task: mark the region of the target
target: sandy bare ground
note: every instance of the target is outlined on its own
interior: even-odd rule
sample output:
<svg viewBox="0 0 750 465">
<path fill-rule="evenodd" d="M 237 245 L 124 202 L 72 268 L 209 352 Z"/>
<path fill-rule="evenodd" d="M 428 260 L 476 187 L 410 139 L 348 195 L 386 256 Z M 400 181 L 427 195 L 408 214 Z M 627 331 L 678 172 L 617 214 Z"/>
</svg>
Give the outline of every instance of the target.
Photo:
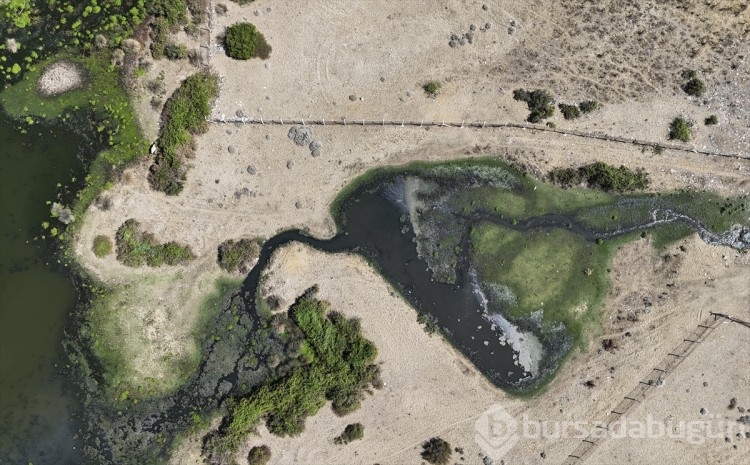
<svg viewBox="0 0 750 465">
<path fill-rule="evenodd" d="M 38 79 L 37 86 L 38 92 L 45 96 L 53 96 L 79 88 L 84 82 L 83 70 L 76 64 L 68 60 L 64 60 L 52 64 L 47 67 Z"/>
<path fill-rule="evenodd" d="M 750 154 L 748 97 L 748 56 L 747 16 L 728 0 L 680 8 L 653 1 L 607 1 L 596 7 L 569 2 L 494 2 L 484 11 L 481 2 L 307 1 L 257 1 L 245 8 L 228 2 L 229 15 L 215 17 L 215 35 L 225 26 L 244 19 L 254 22 L 274 48 L 270 60 L 237 62 L 215 52 L 210 64 L 222 78 L 222 89 L 213 114 L 273 117 L 523 121 L 528 111 L 510 96 L 513 88 L 546 86 L 563 102 L 592 98 L 605 102 L 602 109 L 571 123 L 558 114 L 552 119 L 559 127 L 602 132 L 654 141 L 666 141 L 667 123 L 680 113 L 696 121 L 694 146 L 722 152 Z M 143 353 L 132 357 L 139 378 L 169 379 L 169 368 L 161 355 L 188 356 L 195 347 L 188 335 L 197 316 L 202 286 L 170 286 L 181 276 L 207 284 L 220 275 L 214 260 L 218 244 L 229 238 L 268 237 L 285 228 L 301 227 L 322 238 L 336 233 L 327 206 L 343 186 L 370 168 L 422 160 L 443 160 L 474 156 L 512 158 L 542 175 L 554 167 L 576 165 L 596 160 L 647 169 L 655 191 L 694 187 L 731 195 L 750 192 L 750 161 L 667 151 L 660 155 L 631 146 L 520 130 L 439 128 L 315 127 L 312 136 L 323 144 L 320 158 L 293 144 L 282 127 L 214 125 L 200 138 L 183 194 L 173 198 L 150 190 L 146 178 L 149 161 L 126 171 L 122 182 L 106 193 L 114 203 L 109 212 L 90 207 L 76 243 L 77 259 L 106 284 L 131 284 L 129 292 L 161 299 L 161 305 L 142 304 L 123 331 L 154 334 L 137 342 Z M 612 268 L 613 290 L 605 309 L 605 333 L 632 333 L 615 353 L 597 351 L 597 342 L 572 358 L 546 394 L 531 402 L 512 400 L 486 383 L 468 362 L 436 337 L 428 338 L 414 322 L 414 314 L 358 257 L 328 258 L 295 245 L 278 253 L 272 283 L 287 301 L 315 282 L 337 310 L 362 318 L 365 333 L 379 346 L 387 388 L 368 399 L 362 410 L 343 420 L 326 410 L 308 421 L 307 433 L 294 441 L 263 437 L 251 441 L 271 443 L 277 463 L 305 463 L 325 457 L 324 463 L 417 463 L 419 442 L 437 433 L 466 450 L 467 464 L 477 460 L 473 421 L 496 401 L 516 416 L 524 413 L 546 419 L 598 419 L 709 309 L 737 312 L 748 307 L 748 258 L 726 249 L 708 247 L 695 238 L 667 264 L 642 241 L 624 248 Z M 134 218 L 161 240 L 188 243 L 199 257 L 189 265 L 146 272 L 93 256 L 90 246 L 97 233 L 111 236 L 127 218 Z M 542 450 L 550 460 L 561 461 L 577 445 L 575 440 L 546 441 L 527 441 L 510 451 L 511 463 L 536 463 Z M 687 97 L 679 88 L 682 68 L 698 69 L 710 89 L 702 99 Z M 162 61 L 149 70 L 149 80 L 164 68 L 168 92 L 192 71 L 188 64 Z M 334 446 L 330 440 L 353 420 L 365 423 L 366 440 L 344 447 Z M 139 106 L 146 135 L 156 135 L 159 117 L 144 95 Z M 637 323 L 618 320 L 616 311 L 640 306 L 644 294 L 654 305 Z M 475 32 L 474 44 L 449 48 L 450 32 L 462 33 L 490 22 L 490 29 Z M 729 361 L 718 357 L 709 368 L 728 395 L 735 381 L 724 377 Z M 436 99 L 425 97 L 420 85 L 432 79 L 443 83 Z M 707 128 L 700 122 L 711 113 L 719 116 L 720 125 Z M 140 322 L 149 313 L 159 314 L 150 329 Z M 184 449 L 176 463 L 189 463 L 190 448 Z M 598 385 L 592 391 L 581 384 L 590 378 Z M 179 313 L 179 320 L 166 318 L 168 308 Z M 660 37 L 650 42 L 640 37 L 653 32 Z M 141 279 L 150 273 L 161 279 Z"/>
<path fill-rule="evenodd" d="M 602 419 L 656 364 L 700 322 L 709 309 L 720 309 L 739 317 L 750 318 L 750 292 L 746 285 L 750 277 L 750 261 L 747 256 L 710 247 L 694 236 L 683 242 L 685 253 L 676 246 L 662 254 L 655 253 L 646 240 L 630 244 L 619 252 L 613 264 L 613 286 L 606 303 L 603 333 L 591 338 L 588 351 L 576 353 L 543 395 L 530 401 L 514 399 L 492 386 L 460 355 L 437 336 L 429 337 L 416 322 L 415 313 L 360 257 L 343 255 L 330 256 L 301 245 L 290 245 L 276 252 L 263 293 L 279 297 L 285 306 L 312 284 L 319 284 L 321 297 L 332 302 L 332 308 L 361 320 L 364 334 L 377 345 L 385 388 L 367 397 L 360 410 L 340 419 L 327 407 L 307 421 L 305 433 L 295 439 L 272 437 L 263 426 L 238 455 L 239 460 L 252 445 L 267 444 L 273 449 L 273 464 L 392 464 L 419 463 L 419 443 L 437 434 L 464 451 L 465 463 L 481 463 L 481 450 L 474 441 L 476 420 L 491 406 L 498 403 L 520 422 L 524 414 L 533 420 L 590 422 Z M 703 405 L 711 412 L 724 413 L 730 397 L 738 397 L 741 405 L 750 403 L 744 394 L 748 373 L 740 361 L 750 355 L 750 333 L 746 328 L 724 323 L 709 338 L 707 344 L 694 352 L 644 405 L 632 411 L 634 418 L 650 413 L 658 419 L 694 419 Z M 723 457 L 725 463 L 739 463 L 750 441 L 739 442 L 739 453 L 727 446 L 722 438 L 697 446 L 666 438 L 650 440 L 648 448 L 655 454 L 667 453 L 675 457 L 688 452 L 698 463 L 707 463 L 715 456 Z M 580 441 L 575 438 L 521 438 L 505 457 L 507 463 L 535 464 L 543 451 L 550 463 L 561 463 Z M 604 444 L 590 463 L 604 463 L 634 448 L 632 440 L 611 439 Z M 365 439 L 346 446 L 333 445 L 333 438 L 352 422 L 365 424 Z M 199 442 L 192 438 L 171 463 L 201 463 L 198 458 Z M 603 337 L 616 339 L 619 348 L 612 352 L 599 349 Z M 638 322 L 616 319 L 620 312 L 638 311 Z M 699 391 L 695 385 L 707 380 L 710 386 Z M 645 313 L 643 298 L 654 302 Z M 590 380 L 597 386 L 588 389 L 583 383 Z M 696 397 L 709 392 L 712 399 Z M 698 392 L 683 397 L 686 389 Z"/>
</svg>

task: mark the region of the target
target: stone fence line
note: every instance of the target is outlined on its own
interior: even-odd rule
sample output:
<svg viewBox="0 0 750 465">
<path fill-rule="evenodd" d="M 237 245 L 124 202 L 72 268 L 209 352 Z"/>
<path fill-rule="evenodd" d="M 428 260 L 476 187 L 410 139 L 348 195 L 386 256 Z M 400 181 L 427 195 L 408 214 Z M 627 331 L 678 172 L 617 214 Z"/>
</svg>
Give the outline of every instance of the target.
<svg viewBox="0 0 750 465">
<path fill-rule="evenodd" d="M 410 120 L 376 120 L 360 118 L 353 119 L 343 118 L 334 120 L 294 118 L 287 119 L 279 118 L 230 117 L 223 115 L 219 117 L 208 118 L 207 122 L 214 124 L 287 125 L 353 126 L 410 127 L 424 128 L 428 127 L 484 129 L 489 128 L 505 128 L 554 133 L 559 135 L 586 138 L 653 148 L 660 148 L 701 154 L 706 155 L 749 160 L 750 157 L 742 156 L 738 154 L 715 152 L 693 147 L 688 147 L 672 144 L 668 144 L 610 135 L 598 132 L 588 132 L 566 129 L 560 129 L 526 123 L 495 122 L 479 121 L 470 122 Z"/>
</svg>

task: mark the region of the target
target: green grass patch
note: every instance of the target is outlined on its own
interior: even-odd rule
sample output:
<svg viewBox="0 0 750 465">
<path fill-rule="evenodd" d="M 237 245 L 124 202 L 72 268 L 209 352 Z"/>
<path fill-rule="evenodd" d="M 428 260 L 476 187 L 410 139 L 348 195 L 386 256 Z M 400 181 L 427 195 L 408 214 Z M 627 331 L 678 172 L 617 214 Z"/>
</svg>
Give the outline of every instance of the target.
<svg viewBox="0 0 750 465">
<path fill-rule="evenodd" d="M 303 431 L 305 418 L 316 413 L 330 399 L 334 411 L 341 416 L 359 407 L 362 391 L 374 381 L 378 375 L 377 367 L 373 365 L 377 352 L 375 346 L 361 335 L 359 324 L 356 320 L 349 320 L 337 313 L 329 312 L 328 304 L 305 294 L 290 310 L 290 316 L 302 332 L 305 340 L 303 344 L 309 353 L 309 363 L 296 368 L 288 375 L 264 385 L 245 398 L 239 400 L 232 409 L 228 425 L 223 431 L 223 445 L 228 450 L 235 450 L 247 434 L 264 418 L 271 433 L 279 435 L 296 435 Z"/>
<path fill-rule="evenodd" d="M 157 241 L 153 234 L 144 232 L 138 222 L 133 219 L 127 219 L 116 233 L 117 255 L 117 260 L 128 266 L 135 267 L 146 265 L 153 267 L 164 265 L 176 265 L 184 263 L 195 258 L 190 248 L 172 241 L 162 244 Z"/>
<path fill-rule="evenodd" d="M 187 169 L 184 165 L 184 159 L 192 154 L 193 135 L 206 132 L 208 128 L 207 118 L 210 114 L 210 106 L 218 94 L 218 76 L 206 72 L 199 72 L 187 78 L 173 94 L 165 104 L 162 114 L 162 125 L 157 144 L 158 150 L 153 164 L 150 168 L 148 179 L 152 187 L 169 195 L 176 195 L 180 193 L 186 178 Z"/>
<path fill-rule="evenodd" d="M 97 257 L 102 258 L 109 255 L 112 252 L 114 245 L 112 241 L 108 236 L 103 235 L 99 235 L 94 238 L 92 248 L 93 252 Z"/>
<path fill-rule="evenodd" d="M 142 398 L 164 394 L 176 390 L 198 367 L 203 354 L 198 349 L 208 333 L 211 321 L 225 306 L 229 298 L 238 292 L 242 284 L 242 280 L 223 278 L 197 285 L 206 288 L 206 295 L 200 306 L 197 319 L 192 322 L 192 327 L 187 333 L 194 342 L 194 349 L 188 351 L 178 358 L 163 361 L 159 371 L 163 375 L 159 378 L 144 376 L 143 367 L 136 366 L 136 362 L 142 354 L 151 350 L 151 343 L 145 335 L 153 323 L 149 318 L 142 319 L 132 316 L 133 306 L 148 305 L 151 286 L 177 286 L 184 278 L 181 274 L 165 276 L 147 276 L 138 281 L 105 289 L 99 288 L 91 297 L 87 314 L 88 326 L 82 331 L 90 337 L 92 351 L 103 367 L 104 387 L 110 399 L 118 399 L 126 393 L 124 400 L 135 401 Z"/>
<path fill-rule="evenodd" d="M 506 286 L 513 294 L 515 299 L 506 299 L 507 307 L 502 311 L 512 318 L 520 319 L 529 317 L 538 310 L 543 310 L 543 321 L 549 323 L 563 323 L 576 342 L 582 342 L 584 331 L 598 323 L 598 307 L 608 288 L 607 270 L 612 256 L 618 245 L 625 242 L 624 238 L 599 244 L 587 241 L 577 234 L 561 229 L 541 230 L 521 233 L 492 223 L 481 223 L 471 231 L 472 255 L 481 282 Z"/>
</svg>

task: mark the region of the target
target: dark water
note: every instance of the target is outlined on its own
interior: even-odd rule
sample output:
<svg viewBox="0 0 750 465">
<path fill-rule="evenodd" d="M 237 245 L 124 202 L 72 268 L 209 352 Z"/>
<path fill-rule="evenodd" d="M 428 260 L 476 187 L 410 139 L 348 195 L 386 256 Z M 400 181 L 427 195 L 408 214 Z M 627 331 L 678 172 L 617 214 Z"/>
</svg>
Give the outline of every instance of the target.
<svg viewBox="0 0 750 465">
<path fill-rule="evenodd" d="M 362 254 L 420 311 L 434 316 L 448 338 L 460 350 L 492 381 L 503 387 L 509 387 L 524 376 L 523 370 L 514 364 L 512 347 L 500 343 L 500 334 L 483 316 L 483 310 L 468 279 L 466 266 L 459 266 L 457 284 L 448 284 L 435 281 L 425 261 L 418 257 L 413 230 L 403 230 L 402 210 L 384 197 L 379 189 L 369 191 L 364 190 L 356 194 L 342 211 L 347 224 L 339 225 L 342 233 L 329 240 L 320 240 L 306 236 L 298 231 L 290 231 L 279 234 L 265 243 L 258 264 L 251 272 L 244 285 L 249 295 L 255 295 L 261 270 L 265 267 L 274 251 L 281 246 L 294 241 L 304 243 L 326 252 L 339 252 L 350 251 Z"/>
<path fill-rule="evenodd" d="M 48 263 L 52 258 L 51 239 L 34 241 L 33 237 L 41 235 L 41 223 L 49 220 L 54 227 L 56 220 L 50 220 L 49 206 L 44 203 L 55 198 L 58 183 L 69 183 L 72 176 L 81 176 L 82 164 L 78 157 L 83 140 L 62 129 L 32 126 L 27 134 L 23 134 L 0 113 L 0 238 L 0 463 L 27 464 L 66 463 L 75 458 L 70 418 L 73 406 L 63 390 L 64 384 L 59 375 L 62 333 L 66 316 L 73 308 L 77 299 L 76 290 L 65 273 L 53 269 Z"/>
</svg>

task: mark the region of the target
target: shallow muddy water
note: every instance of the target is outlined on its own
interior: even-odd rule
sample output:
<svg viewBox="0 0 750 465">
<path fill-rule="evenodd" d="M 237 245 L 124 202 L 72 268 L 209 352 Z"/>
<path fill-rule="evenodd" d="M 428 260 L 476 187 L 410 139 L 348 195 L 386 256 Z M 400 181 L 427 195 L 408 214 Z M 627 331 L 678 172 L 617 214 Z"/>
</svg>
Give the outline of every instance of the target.
<svg viewBox="0 0 750 465">
<path fill-rule="evenodd" d="M 66 272 L 57 271 L 47 264 L 53 258 L 52 239 L 33 241 L 42 234 L 41 222 L 48 221 L 54 226 L 56 221 L 50 219 L 50 207 L 44 202 L 54 199 L 58 182 L 66 183 L 74 176 L 81 177 L 82 165 L 79 158 L 84 141 L 62 129 L 32 126 L 25 135 L 0 114 L 0 157 L 2 164 L 0 187 L 0 339 L 0 463 L 37 465 L 79 463 L 74 446 L 71 418 L 73 405 L 60 376 L 63 330 L 67 314 L 73 309 L 77 298 L 76 290 Z"/>
</svg>

